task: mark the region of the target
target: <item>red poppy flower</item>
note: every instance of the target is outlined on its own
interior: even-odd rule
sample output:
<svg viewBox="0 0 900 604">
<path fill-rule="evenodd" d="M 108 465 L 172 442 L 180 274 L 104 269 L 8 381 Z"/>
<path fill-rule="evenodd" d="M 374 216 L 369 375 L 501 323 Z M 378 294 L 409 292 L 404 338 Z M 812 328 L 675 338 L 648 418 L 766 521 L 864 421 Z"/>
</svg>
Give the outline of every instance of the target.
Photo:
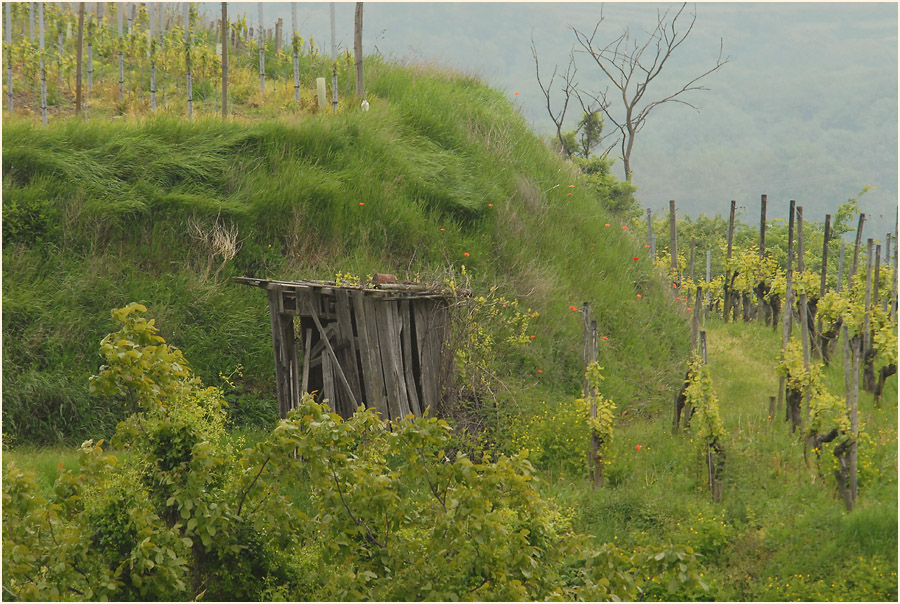
<svg viewBox="0 0 900 604">
<path fill-rule="evenodd" d="M 364 205 L 364 202 L 360 202 L 359 205 L 362 206 Z"/>
<path fill-rule="evenodd" d="M 627 226 L 623 226 L 622 228 L 623 230 L 627 230 Z"/>
<path fill-rule="evenodd" d="M 568 186 L 570 187 L 568 188 L 573 188 L 576 186 L 573 184 Z"/>
<path fill-rule="evenodd" d="M 687 311 L 689 311 L 693 310 L 689 307 L 688 309 L 687 307 Z"/>
<path fill-rule="evenodd" d="M 633 258 L 634 261 L 638 261 L 639 259 L 640 258 L 636 256 L 634 257 Z"/>
<path fill-rule="evenodd" d="M 491 203 L 487 205 L 489 206 L 487 207 L 493 207 L 493 204 Z"/>
<path fill-rule="evenodd" d="M 643 297 L 639 294 L 637 294 L 637 298 L 640 299 Z"/>
<path fill-rule="evenodd" d="M 530 338 L 531 339 L 533 339 L 531 340 L 535 339 L 535 335 L 531 335 Z"/>
<path fill-rule="evenodd" d="M 519 95 L 519 92 L 514 92 L 514 95 Z"/>
<path fill-rule="evenodd" d="M 465 257 L 469 257 L 469 253 L 467 252 L 465 253 L 464 254 Z"/>
<path fill-rule="evenodd" d="M 541 371 L 543 370 L 539 369 L 538 368 L 537 373 L 541 374 L 543 372 Z"/>
<path fill-rule="evenodd" d="M 636 450 L 640 451 L 641 449 L 641 445 L 636 445 Z"/>
<path fill-rule="evenodd" d="M 440 231 L 443 232 L 444 230 L 444 228 L 440 228 Z"/>
<path fill-rule="evenodd" d="M 650 247 L 650 245 L 649 244 L 645 244 L 645 249 L 649 249 Z"/>
<path fill-rule="evenodd" d="M 609 339 L 605 336 L 604 336 L 601 338 L 605 341 L 606 341 Z"/>
<path fill-rule="evenodd" d="M 677 301 L 681 301 L 681 297 L 677 297 L 676 299 Z"/>
<path fill-rule="evenodd" d="M 610 225 L 611 224 L 607 223 L 606 222 L 605 227 L 610 227 Z"/>
</svg>

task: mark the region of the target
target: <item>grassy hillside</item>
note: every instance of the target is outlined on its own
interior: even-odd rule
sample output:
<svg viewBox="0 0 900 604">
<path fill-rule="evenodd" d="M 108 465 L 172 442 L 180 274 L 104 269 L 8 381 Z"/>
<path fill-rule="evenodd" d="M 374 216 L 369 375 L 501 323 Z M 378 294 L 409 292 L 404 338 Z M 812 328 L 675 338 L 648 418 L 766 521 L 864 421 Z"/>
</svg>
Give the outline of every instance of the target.
<svg viewBox="0 0 900 604">
<path fill-rule="evenodd" d="M 500 293 L 538 311 L 533 344 L 523 353 L 503 356 L 502 377 L 521 406 L 580 390 L 581 321 L 568 307 L 591 301 L 603 336 L 599 362 L 607 368 L 604 388 L 622 409 L 663 410 L 678 378 L 677 363 L 687 351 L 686 325 L 651 274 L 650 264 L 620 219 L 605 209 L 605 196 L 589 189 L 533 135 L 505 97 L 472 78 L 423 67 L 402 68 L 373 61 L 367 72 L 372 110 L 288 117 L 278 121 L 185 121 L 172 117 L 60 122 L 45 128 L 17 118 L 3 120 L 3 432 L 13 442 L 48 442 L 106 436 L 125 412 L 111 401 L 88 396 L 87 379 L 98 367 L 97 343 L 112 327 L 108 310 L 136 300 L 146 305 L 170 342 L 182 348 L 201 377 L 209 384 L 243 366 L 233 399 L 236 410 L 270 409 L 274 398 L 273 367 L 266 303 L 258 291 L 229 283 L 230 276 L 333 279 L 337 272 L 364 276 L 378 271 L 434 279 L 465 266 L 478 292 L 498 284 Z"/>
</svg>

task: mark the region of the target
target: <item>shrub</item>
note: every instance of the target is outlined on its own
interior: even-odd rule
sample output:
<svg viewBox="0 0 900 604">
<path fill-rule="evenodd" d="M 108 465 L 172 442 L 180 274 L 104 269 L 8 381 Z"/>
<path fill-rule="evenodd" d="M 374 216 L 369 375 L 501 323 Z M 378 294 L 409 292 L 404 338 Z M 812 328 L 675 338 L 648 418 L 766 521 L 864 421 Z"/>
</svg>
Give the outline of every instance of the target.
<svg viewBox="0 0 900 604">
<path fill-rule="evenodd" d="M 261 442 L 238 453 L 225 437 L 222 390 L 201 385 L 178 349 L 166 345 L 138 304 L 112 311 L 121 328 L 100 344 L 108 363 L 91 382 L 97 390 L 114 391 L 135 410 L 119 427 L 110 445 L 88 441 L 81 446 L 78 472 L 60 469 L 53 493 L 40 496 L 34 476 L 10 464 L 3 474 L 3 586 L 7 595 L 28 599 L 158 599 L 431 600 L 636 599 L 645 584 L 655 581 L 671 589 L 699 584 L 697 559 L 690 547 L 643 548 L 627 553 L 610 544 L 594 548 L 571 530 L 566 519 L 535 491 L 531 463 L 519 456 L 474 461 L 462 454 L 447 454 L 451 427 L 441 419 L 408 417 L 387 425 L 371 410 L 360 409 L 347 421 L 308 397 Z M 289 485 L 302 481 L 309 486 L 308 514 L 286 495 Z M 303 574 L 313 568 L 322 573 L 316 581 Z"/>
</svg>

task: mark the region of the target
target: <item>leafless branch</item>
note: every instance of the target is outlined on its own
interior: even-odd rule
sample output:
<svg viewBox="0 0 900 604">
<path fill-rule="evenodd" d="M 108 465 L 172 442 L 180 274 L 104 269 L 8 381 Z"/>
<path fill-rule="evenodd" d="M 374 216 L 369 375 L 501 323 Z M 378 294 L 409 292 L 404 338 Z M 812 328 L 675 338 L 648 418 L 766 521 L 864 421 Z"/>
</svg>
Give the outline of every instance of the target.
<svg viewBox="0 0 900 604">
<path fill-rule="evenodd" d="M 556 128 L 556 134 L 562 149 L 568 157 L 572 153 L 565 143 L 562 131 L 565 118 L 572 95 L 577 88 L 575 77 L 577 70 L 573 53 L 571 51 L 569 62 L 564 75 L 560 76 L 563 83 L 561 90 L 563 94 L 563 107 L 554 113 L 552 106 L 552 97 L 553 85 L 558 73 L 558 66 L 555 65 L 549 81 L 545 86 L 541 78 L 538 55 L 532 32 L 531 45 L 532 54 L 535 62 L 536 76 L 539 85 L 545 97 L 547 111 Z"/>
<path fill-rule="evenodd" d="M 618 139 L 608 148 L 607 153 L 615 144 L 620 144 L 626 179 L 631 180 L 630 157 L 636 135 L 643 127 L 651 112 L 660 105 L 670 102 L 684 104 L 698 111 L 696 106 L 679 97 L 689 92 L 709 90 L 699 82 L 728 63 L 728 58 L 723 58 L 723 44 L 721 40 L 719 55 L 714 66 L 693 78 L 676 90 L 649 102 L 644 100 L 650 85 L 660 74 L 671 57 L 690 35 L 696 21 L 696 12 L 685 13 L 686 2 L 675 11 L 657 12 L 657 23 L 651 31 L 645 32 L 647 38 L 642 44 L 632 37 L 627 26 L 620 35 L 603 45 L 596 43 L 604 18 L 601 8 L 601 17 L 589 35 L 575 27 L 571 27 L 580 48 L 579 53 L 589 55 L 606 80 L 617 92 L 616 112 L 612 110 L 613 105 L 607 89 L 596 94 L 576 92 L 580 101 L 582 93 L 594 100 L 608 122 L 616 126 Z"/>
</svg>

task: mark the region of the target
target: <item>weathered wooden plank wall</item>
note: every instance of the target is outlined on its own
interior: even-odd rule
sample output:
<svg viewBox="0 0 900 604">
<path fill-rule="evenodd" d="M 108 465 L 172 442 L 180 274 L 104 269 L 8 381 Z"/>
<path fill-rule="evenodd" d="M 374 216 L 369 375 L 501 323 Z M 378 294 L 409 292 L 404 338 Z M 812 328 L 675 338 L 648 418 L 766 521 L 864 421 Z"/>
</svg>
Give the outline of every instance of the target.
<svg viewBox="0 0 900 604">
<path fill-rule="evenodd" d="M 315 392 L 343 417 L 350 417 L 360 403 L 375 408 L 383 419 L 399 419 L 411 414 L 419 417 L 427 410 L 437 414 L 445 384 L 452 374 L 452 360 L 448 354 L 449 306 L 446 299 L 433 295 L 404 295 L 396 291 L 379 291 L 315 286 L 308 282 L 299 283 L 241 279 L 241 283 L 266 288 L 273 341 L 279 414 L 283 417 L 298 404 L 303 392 Z"/>
</svg>

